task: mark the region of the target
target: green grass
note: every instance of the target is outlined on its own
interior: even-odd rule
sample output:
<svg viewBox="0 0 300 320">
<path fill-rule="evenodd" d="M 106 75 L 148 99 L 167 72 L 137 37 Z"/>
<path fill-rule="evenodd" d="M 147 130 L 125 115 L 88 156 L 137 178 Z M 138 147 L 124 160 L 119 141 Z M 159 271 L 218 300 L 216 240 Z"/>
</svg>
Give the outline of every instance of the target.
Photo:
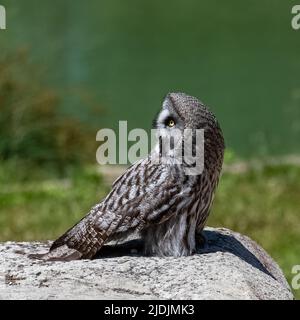
<svg viewBox="0 0 300 320">
<path fill-rule="evenodd" d="M 85 168 L 78 171 L 73 170 L 69 173 L 67 178 L 60 179 L 54 178 L 46 173 L 46 177 L 38 173 L 33 180 L 12 181 L 8 181 L 1 176 L 2 170 L 0 173 L 0 241 L 11 240 L 15 240 L 20 241 L 53 239 L 62 233 L 76 222 L 98 201 L 103 198 L 109 188 L 103 186 L 102 179 L 100 175 L 92 168 Z"/>
<path fill-rule="evenodd" d="M 295 166 L 267 166 L 262 169 L 251 170 L 244 173 L 224 173 L 220 183 L 211 215 L 208 224 L 211 226 L 226 227 L 247 235 L 255 240 L 264 247 L 279 264 L 290 283 L 292 278 L 291 269 L 293 265 L 300 264 L 300 216 L 299 212 L 300 204 L 300 168 Z M 70 171 L 66 178 L 62 179 L 53 178 L 52 173 L 35 170 L 16 169 L 14 165 L 2 165 L 0 169 L 0 241 L 11 240 L 42 240 L 55 238 L 76 222 L 98 201 L 105 195 L 108 190 L 105 186 L 101 177 L 94 168 L 74 169 Z M 300 289 L 294 295 L 300 300 Z"/>
</svg>

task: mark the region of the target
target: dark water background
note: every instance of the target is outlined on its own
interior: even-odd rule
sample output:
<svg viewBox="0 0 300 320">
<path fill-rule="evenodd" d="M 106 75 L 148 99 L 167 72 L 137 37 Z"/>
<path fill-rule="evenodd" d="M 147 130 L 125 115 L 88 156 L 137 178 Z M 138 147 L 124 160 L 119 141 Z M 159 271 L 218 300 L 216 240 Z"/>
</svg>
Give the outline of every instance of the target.
<svg viewBox="0 0 300 320">
<path fill-rule="evenodd" d="M 72 0 L 1 0 L 7 11 L 7 31 L 0 31 L 0 54 L 15 48 L 27 48 L 32 61 L 44 67 L 47 81 L 65 93 L 63 109 L 102 127 L 117 127 L 118 120 L 129 120 L 129 127 L 150 128 L 152 118 L 158 109 L 164 95 L 170 91 L 182 91 L 198 97 L 213 109 L 222 125 L 228 146 L 241 156 L 252 156 L 276 154 L 299 153 L 300 127 L 300 32 L 291 28 L 291 8 L 295 1 L 277 0 L 254 0 L 250 1 L 230 0 L 225 1 L 133 0 L 88 1 Z M 71 91 L 79 90 L 91 93 L 105 112 L 101 118 L 89 117 L 86 109 Z"/>
</svg>

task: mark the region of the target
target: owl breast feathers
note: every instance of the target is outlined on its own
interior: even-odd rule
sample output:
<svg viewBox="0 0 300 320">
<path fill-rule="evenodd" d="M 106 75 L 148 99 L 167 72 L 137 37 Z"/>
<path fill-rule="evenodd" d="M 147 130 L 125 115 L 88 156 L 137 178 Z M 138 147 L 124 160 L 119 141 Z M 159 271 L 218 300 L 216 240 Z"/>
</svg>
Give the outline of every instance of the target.
<svg viewBox="0 0 300 320">
<path fill-rule="evenodd" d="M 224 151 L 224 141 L 221 129 L 213 114 L 200 102 L 195 98 L 182 93 L 169 93 L 163 102 L 162 109 L 154 121 L 154 128 L 163 129 L 168 133 L 175 129 L 182 131 L 186 129 L 204 129 L 204 166 L 201 174 L 188 175 L 186 171 L 187 163 L 165 162 L 159 161 L 161 154 L 160 142 L 147 157 L 137 162 L 127 169 L 114 183 L 111 191 L 102 202 L 94 206 L 84 218 L 54 242 L 48 253 L 43 255 L 42 259 L 53 260 L 89 259 L 94 257 L 104 244 L 112 240 L 123 238 L 133 232 L 139 232 L 144 241 L 145 252 L 152 255 L 169 256 L 184 256 L 193 254 L 196 249 L 196 239 L 201 232 L 208 217 L 214 194 L 222 167 Z"/>
</svg>

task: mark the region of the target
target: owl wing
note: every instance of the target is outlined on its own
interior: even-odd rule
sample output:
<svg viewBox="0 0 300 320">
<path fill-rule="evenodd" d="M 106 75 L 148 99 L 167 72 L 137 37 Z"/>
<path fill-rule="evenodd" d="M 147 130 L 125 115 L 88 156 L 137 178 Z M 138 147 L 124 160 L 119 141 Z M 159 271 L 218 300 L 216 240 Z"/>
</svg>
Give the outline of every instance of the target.
<svg viewBox="0 0 300 320">
<path fill-rule="evenodd" d="M 113 185 L 112 191 L 108 195 L 103 201 L 91 209 L 90 213 L 58 239 L 53 244 L 49 252 L 45 258 L 51 260 L 70 260 L 84 258 L 92 258 L 106 242 L 113 238 L 115 239 L 131 232 L 141 230 L 150 223 L 159 223 L 168 219 L 174 214 L 173 208 L 187 195 L 182 192 L 182 184 L 177 175 L 170 171 L 170 167 L 162 164 L 154 165 L 148 158 L 138 162 L 132 166 L 121 176 L 116 181 Z"/>
</svg>

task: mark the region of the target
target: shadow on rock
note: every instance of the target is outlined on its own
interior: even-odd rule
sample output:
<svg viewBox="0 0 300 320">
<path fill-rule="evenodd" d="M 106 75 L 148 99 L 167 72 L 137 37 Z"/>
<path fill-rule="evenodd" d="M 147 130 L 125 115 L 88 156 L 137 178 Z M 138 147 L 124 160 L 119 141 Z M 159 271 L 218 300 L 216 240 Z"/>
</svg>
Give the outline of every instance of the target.
<svg viewBox="0 0 300 320">
<path fill-rule="evenodd" d="M 225 252 L 233 254 L 247 263 L 275 279 L 275 278 L 253 253 L 248 250 L 238 239 L 231 235 L 229 235 L 215 231 L 205 230 L 203 234 L 205 241 L 203 245 L 197 248 L 197 254 L 209 254 L 217 252 Z M 134 239 L 118 244 L 106 245 L 99 251 L 94 259 L 109 258 L 124 256 L 145 256 L 144 251 L 144 243 L 142 239 Z"/>
</svg>

